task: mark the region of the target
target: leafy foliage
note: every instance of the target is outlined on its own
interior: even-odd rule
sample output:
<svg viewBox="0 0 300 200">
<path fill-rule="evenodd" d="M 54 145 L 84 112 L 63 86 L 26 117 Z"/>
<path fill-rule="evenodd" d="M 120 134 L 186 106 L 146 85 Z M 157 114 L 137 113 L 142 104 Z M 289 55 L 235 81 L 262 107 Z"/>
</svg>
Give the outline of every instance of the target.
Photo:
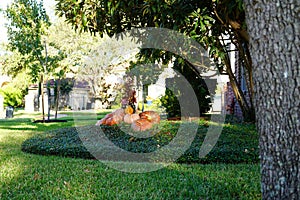
<svg viewBox="0 0 300 200">
<path fill-rule="evenodd" d="M 88 33 L 80 33 L 76 32 L 71 26 L 64 21 L 64 18 L 59 18 L 47 29 L 46 36 L 47 42 L 49 43 L 49 47 L 48 54 L 51 55 L 56 55 L 58 51 L 64 55 L 58 64 L 59 66 L 54 72 L 55 76 L 61 78 L 65 78 L 67 73 L 74 73 L 74 74 L 78 73 L 78 67 L 83 65 L 85 57 L 89 54 L 92 49 L 99 45 L 100 41 L 99 37 L 92 36 Z"/>
<path fill-rule="evenodd" d="M 181 115 L 180 109 L 180 105 L 178 100 L 175 95 L 173 91 L 168 88 L 166 88 L 164 96 L 161 97 L 160 100 L 163 107 L 165 108 L 169 118 L 174 117 L 180 117 Z"/>
<path fill-rule="evenodd" d="M 4 74 L 5 74 L 13 78 L 14 78 L 19 74 L 26 72 L 26 70 L 24 66 L 25 61 L 27 58 L 19 52 L 17 51 L 13 51 L 12 53 L 8 54 L 1 55 L 0 59 L 1 59 L 2 66 L 1 73 Z M 7 49 L 7 46 L 6 47 Z M 5 50 L 5 47 L 4 48 Z"/>
<path fill-rule="evenodd" d="M 18 73 L 17 73 L 10 83 L 2 88 L 1 87 L 0 92 L 4 97 L 4 105 L 7 106 L 19 107 L 24 106 L 23 103 L 24 96 L 26 95 L 28 91 L 28 87 L 30 83 L 31 83 L 30 78 L 26 72 L 27 71 L 22 71 Z"/>
<path fill-rule="evenodd" d="M 174 63 L 174 69 L 182 75 L 188 82 L 192 88 L 195 93 L 200 111 L 200 116 L 207 112 L 210 108 L 211 99 L 214 95 L 214 91 L 209 91 L 205 81 L 200 75 L 189 67 L 186 62 L 179 58 L 177 58 Z M 180 116 L 180 104 L 176 98 L 183 96 L 187 101 L 189 94 L 184 90 L 180 90 L 178 86 L 177 80 L 176 75 L 174 78 L 170 78 L 166 80 L 167 89 L 166 89 L 165 94 L 161 99 L 162 104 L 166 109 L 167 114 L 168 113 L 169 117 L 176 117 Z M 189 113 L 190 116 L 196 116 L 198 113 Z M 210 90 L 214 90 L 215 86 L 214 87 Z"/>
<path fill-rule="evenodd" d="M 218 142 L 212 151 L 204 158 L 199 158 L 199 150 L 207 131 L 207 122 L 201 121 L 197 134 L 191 146 L 177 161 L 181 163 L 255 163 L 259 162 L 258 153 L 258 136 L 256 131 L 254 125 L 244 124 L 225 125 L 223 132 Z M 74 127 L 68 128 L 60 129 L 41 134 L 25 141 L 22 145 L 22 150 L 26 152 L 47 155 L 55 155 L 75 157 L 92 159 L 94 158 L 87 150 L 83 144 L 78 134 L 78 129 Z M 125 133 L 117 126 L 103 126 L 101 127 L 108 139 L 116 145 L 123 149 L 133 152 L 144 153 L 155 151 L 159 148 L 169 144 L 170 141 L 175 137 L 180 124 L 180 122 L 165 122 L 160 124 L 160 129 L 154 129 L 159 130 L 154 136 L 145 139 L 141 138 L 136 138 L 131 135 Z M 101 128 L 93 125 L 91 126 L 82 127 L 86 135 L 86 136 L 98 134 Z"/>
<path fill-rule="evenodd" d="M 14 0 L 11 4 L 6 11 L 6 14 L 10 22 L 11 23 L 7 26 L 8 32 L 9 48 L 10 50 L 20 52 L 23 56 L 27 56 L 22 65 L 29 68 L 33 80 L 37 80 L 40 75 L 40 73 L 46 71 L 45 67 L 46 59 L 43 53 L 44 49 L 44 42 L 42 37 L 45 32 L 45 30 L 50 24 L 49 19 L 43 7 L 42 2 L 38 2 L 34 0 L 30 1 L 24 0 Z"/>
<path fill-rule="evenodd" d="M 6 106 L 19 107 L 23 105 L 23 96 L 22 91 L 18 88 L 16 88 L 10 85 L 9 85 L 2 88 L 0 89 L 0 93 L 4 98 L 4 106 Z"/>
<path fill-rule="evenodd" d="M 58 82 L 57 80 L 55 83 L 55 87 L 57 91 L 58 84 L 60 84 L 60 92 L 62 95 L 66 95 L 70 93 L 73 89 L 74 85 L 74 79 L 70 78 L 65 78 L 67 79 L 63 79 Z"/>
<path fill-rule="evenodd" d="M 186 1 L 167 1 L 151 0 L 143 1 L 139 0 L 113 1 L 89 1 L 57 0 L 56 11 L 61 16 L 65 16 L 68 22 L 81 31 L 89 31 L 93 33 L 98 33 L 102 36 L 107 33 L 110 36 L 135 28 L 146 27 L 154 27 L 165 28 L 177 31 L 197 41 L 208 51 L 210 56 L 215 62 L 215 64 L 220 73 L 227 73 L 235 95 L 238 102 L 242 109 L 244 116 L 254 120 L 254 115 L 252 101 L 253 92 L 252 71 L 252 63 L 249 51 L 248 43 L 249 41 L 246 29 L 245 17 L 242 0 L 235 0 L 201 1 L 190 0 Z M 229 41 L 235 45 L 235 51 L 239 53 L 240 66 L 244 67 L 246 74 L 248 91 L 250 94 L 250 103 L 247 102 L 245 96 L 239 87 L 238 80 L 231 69 L 231 63 L 229 54 L 233 49 L 228 48 Z M 143 49 L 140 56 L 149 59 L 162 61 L 166 63 L 172 60 L 175 56 L 163 50 Z M 196 65 L 190 67 L 198 70 Z"/>
</svg>

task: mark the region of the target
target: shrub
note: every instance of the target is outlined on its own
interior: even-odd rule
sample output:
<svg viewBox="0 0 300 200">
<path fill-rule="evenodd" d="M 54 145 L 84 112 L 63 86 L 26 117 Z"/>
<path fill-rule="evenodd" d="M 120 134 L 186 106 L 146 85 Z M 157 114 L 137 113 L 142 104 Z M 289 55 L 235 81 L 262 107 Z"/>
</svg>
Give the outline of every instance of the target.
<svg viewBox="0 0 300 200">
<path fill-rule="evenodd" d="M 209 89 L 215 88 L 216 82 L 212 80 L 208 80 L 204 81 L 202 77 L 192 69 L 190 67 L 186 62 L 181 62 L 177 59 L 174 63 L 174 70 L 182 74 L 182 76 L 175 76 L 172 78 L 166 78 L 166 84 L 167 88 L 166 89 L 165 94 L 161 99 L 162 104 L 166 109 L 167 114 L 168 112 L 168 117 L 178 117 L 181 115 L 180 110 L 186 108 L 182 108 L 177 98 L 184 98 L 184 101 L 189 101 L 190 95 L 185 87 L 185 82 L 181 79 L 185 79 L 189 84 L 193 90 L 197 98 L 200 115 L 202 115 L 207 112 L 208 112 L 211 106 L 211 99 L 214 95 L 215 91 L 209 91 L 207 84 L 210 84 L 211 88 Z M 199 113 L 193 113 L 194 108 L 189 111 L 189 115 L 198 117 Z"/>
<path fill-rule="evenodd" d="M 178 100 L 174 94 L 171 89 L 166 88 L 165 93 L 165 95 L 161 97 L 160 101 L 161 101 L 162 106 L 165 107 L 167 113 L 169 118 L 173 117 L 177 117 L 181 116 L 180 105 Z"/>
<path fill-rule="evenodd" d="M 21 90 L 17 88 L 10 86 L 6 86 L 2 89 L 0 89 L 0 94 L 3 95 L 4 99 L 4 106 L 21 107 L 23 103 L 23 95 Z"/>
</svg>

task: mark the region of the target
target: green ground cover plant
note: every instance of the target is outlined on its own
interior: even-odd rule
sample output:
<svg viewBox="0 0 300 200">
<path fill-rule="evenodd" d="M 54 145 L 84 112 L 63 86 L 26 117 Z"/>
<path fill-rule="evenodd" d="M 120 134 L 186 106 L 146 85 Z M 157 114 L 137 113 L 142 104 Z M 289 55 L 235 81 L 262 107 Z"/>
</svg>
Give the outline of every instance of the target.
<svg viewBox="0 0 300 200">
<path fill-rule="evenodd" d="M 261 199 L 260 186 L 259 164 L 221 164 L 217 163 L 211 164 L 172 164 L 165 168 L 151 173 L 133 174 L 120 172 L 110 168 L 97 160 L 72 158 L 57 156 L 45 156 L 25 153 L 21 151 L 21 145 L 26 140 L 49 131 L 74 126 L 74 122 L 71 116 L 64 118 L 69 120 L 65 123 L 49 123 L 45 124 L 37 123 L 32 123 L 34 117 L 29 115 L 25 118 L 20 117 L 7 120 L 0 120 L 0 199 Z"/>
<path fill-rule="evenodd" d="M 160 125 L 147 132 L 154 136 L 147 138 L 139 138 L 135 137 L 130 134 L 130 128 L 126 127 L 126 125 L 116 126 L 101 126 L 101 127 L 90 125 L 78 128 L 72 127 L 51 131 L 37 135 L 36 136 L 25 141 L 22 145 L 22 150 L 26 152 L 45 155 L 56 155 L 83 158 L 91 159 L 95 158 L 89 152 L 83 144 L 78 132 L 84 132 L 84 137 L 95 138 L 100 134 L 100 130 L 104 132 L 106 136 L 111 141 L 117 146 L 128 151 L 138 153 L 147 153 L 152 152 L 168 144 L 175 137 L 181 122 L 166 121 L 162 121 Z M 254 125 L 250 124 L 228 124 L 224 125 L 223 131 L 216 145 L 210 153 L 205 158 L 199 158 L 199 150 L 207 133 L 208 123 L 201 119 L 196 136 L 190 148 L 176 161 L 180 163 L 200 163 L 204 164 L 211 163 L 259 163 L 258 146 L 258 136 Z M 111 148 L 109 147 L 97 147 L 100 148 Z M 163 159 L 167 161 L 168 157 Z"/>
</svg>

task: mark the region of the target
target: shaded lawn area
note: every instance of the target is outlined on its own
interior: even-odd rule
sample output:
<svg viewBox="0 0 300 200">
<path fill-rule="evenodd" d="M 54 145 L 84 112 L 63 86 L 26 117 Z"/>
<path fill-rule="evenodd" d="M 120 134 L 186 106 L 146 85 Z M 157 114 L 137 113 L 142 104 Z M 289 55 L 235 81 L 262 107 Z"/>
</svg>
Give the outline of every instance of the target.
<svg viewBox="0 0 300 200">
<path fill-rule="evenodd" d="M 44 156 L 22 153 L 21 148 L 22 142 L 40 132 L 74 125 L 73 120 L 66 123 L 36 124 L 32 123 L 30 118 L 19 118 L 21 119 L 1 120 L 0 124 L 0 199 L 260 199 L 261 195 L 260 190 L 260 177 L 258 164 L 239 164 L 235 165 L 223 164 L 214 164 L 206 165 L 194 164 L 190 165 L 182 164 L 173 164 L 163 169 L 154 172 L 138 174 L 133 174 L 120 172 L 110 168 L 96 160 L 88 160 L 58 157 L 56 156 Z"/>
</svg>

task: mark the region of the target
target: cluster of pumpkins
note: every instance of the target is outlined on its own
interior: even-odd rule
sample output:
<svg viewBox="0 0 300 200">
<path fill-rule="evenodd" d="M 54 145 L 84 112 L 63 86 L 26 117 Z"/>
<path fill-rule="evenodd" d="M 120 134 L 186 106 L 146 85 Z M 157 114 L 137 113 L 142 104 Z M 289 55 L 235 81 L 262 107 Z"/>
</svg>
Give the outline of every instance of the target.
<svg viewBox="0 0 300 200">
<path fill-rule="evenodd" d="M 113 112 L 106 115 L 103 119 L 99 120 L 96 124 L 97 126 L 104 125 L 113 126 L 111 125 L 121 124 L 119 123 L 124 122 L 130 124 L 131 124 L 131 128 L 135 131 L 144 131 L 149 129 L 152 128 L 153 124 L 156 124 L 160 122 L 160 116 L 157 112 L 153 111 L 146 111 L 139 113 L 133 113 L 133 108 L 129 106 L 125 109 L 118 109 Z"/>
</svg>

